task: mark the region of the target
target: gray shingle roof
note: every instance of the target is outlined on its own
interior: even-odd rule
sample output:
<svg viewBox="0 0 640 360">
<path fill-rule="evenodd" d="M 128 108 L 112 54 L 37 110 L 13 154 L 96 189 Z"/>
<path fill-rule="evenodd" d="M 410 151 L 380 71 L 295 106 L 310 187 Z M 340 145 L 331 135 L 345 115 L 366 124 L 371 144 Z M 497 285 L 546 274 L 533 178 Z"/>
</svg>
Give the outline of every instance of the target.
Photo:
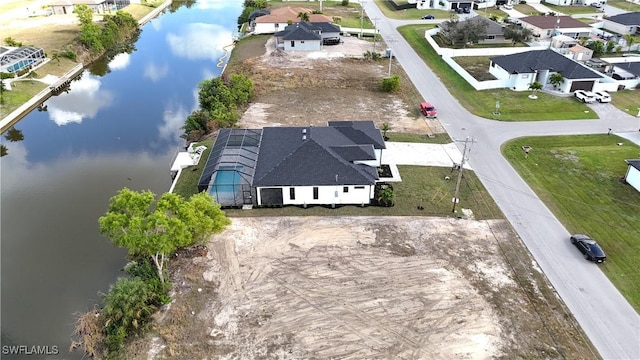
<svg viewBox="0 0 640 360">
<path fill-rule="evenodd" d="M 630 160 L 625 160 L 626 163 L 630 166 L 631 166 L 640 171 L 640 159 L 628 159 Z"/>
<path fill-rule="evenodd" d="M 353 122 L 353 127 L 346 125 L 350 122 L 337 122 L 341 126 L 315 127 L 296 127 L 264 128 L 259 156 L 254 177 L 253 186 L 281 186 L 346 185 L 374 184 L 378 177 L 376 168 L 366 165 L 351 163 L 355 160 L 375 160 L 374 148 L 382 148 L 373 144 L 378 141 L 385 144 L 378 130 L 376 141 L 356 127 L 370 129 L 366 126 L 361 126 L 360 122 Z M 373 123 L 369 122 L 374 129 Z"/>
<path fill-rule="evenodd" d="M 493 36 L 498 35 L 503 35 L 504 31 L 504 27 L 497 23 L 491 20 L 485 18 L 481 16 L 475 16 L 461 21 L 462 22 L 466 21 L 473 22 L 486 22 L 488 26 L 486 31 L 488 36 L 493 35 Z M 438 26 L 446 30 L 450 26 L 451 22 L 449 21 L 444 21 Z"/>
<path fill-rule="evenodd" d="M 491 60 L 511 74 L 530 73 L 537 71 L 547 70 L 559 73 L 565 78 L 570 79 L 588 79 L 603 78 L 603 76 L 596 72 L 587 68 L 572 60 L 559 54 L 552 50 L 536 50 L 515 54 L 494 57 Z"/>
<path fill-rule="evenodd" d="M 341 28 L 329 23 L 313 22 L 315 23 L 307 22 L 300 22 L 289 25 L 283 30 L 275 34 L 275 36 L 281 37 L 285 40 L 321 40 L 321 33 L 339 33 Z"/>
<path fill-rule="evenodd" d="M 605 19 L 616 23 L 617 23 L 630 26 L 635 25 L 639 25 L 640 27 L 640 12 L 628 12 L 630 13 L 625 13 L 608 17 Z"/>
</svg>

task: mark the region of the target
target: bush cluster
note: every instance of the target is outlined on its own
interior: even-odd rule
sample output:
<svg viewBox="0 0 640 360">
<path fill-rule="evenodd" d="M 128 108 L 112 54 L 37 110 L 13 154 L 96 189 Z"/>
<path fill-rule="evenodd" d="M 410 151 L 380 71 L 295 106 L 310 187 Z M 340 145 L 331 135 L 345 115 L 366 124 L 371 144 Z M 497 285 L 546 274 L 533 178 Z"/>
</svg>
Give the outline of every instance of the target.
<svg viewBox="0 0 640 360">
<path fill-rule="evenodd" d="M 384 78 L 382 81 L 381 90 L 387 92 L 393 92 L 397 91 L 400 87 L 400 79 L 398 75 L 394 75 L 388 78 Z"/>
<path fill-rule="evenodd" d="M 78 16 L 80 23 L 80 33 L 79 42 L 83 45 L 92 53 L 98 53 L 112 49 L 127 39 L 139 30 L 137 22 L 131 15 L 123 11 L 119 11 L 114 15 L 104 15 L 103 27 L 93 22 L 93 11 L 85 5 L 77 5 L 75 10 Z"/>
<path fill-rule="evenodd" d="M 254 93 L 253 82 L 246 76 L 239 74 L 232 74 L 227 77 L 223 76 L 203 81 L 198 85 L 199 89 L 199 109 L 195 111 L 187 117 L 184 127 L 184 137 L 189 141 L 193 141 L 197 140 L 205 134 L 220 128 L 232 127 L 236 123 L 240 116 L 239 108 L 247 104 Z"/>
</svg>

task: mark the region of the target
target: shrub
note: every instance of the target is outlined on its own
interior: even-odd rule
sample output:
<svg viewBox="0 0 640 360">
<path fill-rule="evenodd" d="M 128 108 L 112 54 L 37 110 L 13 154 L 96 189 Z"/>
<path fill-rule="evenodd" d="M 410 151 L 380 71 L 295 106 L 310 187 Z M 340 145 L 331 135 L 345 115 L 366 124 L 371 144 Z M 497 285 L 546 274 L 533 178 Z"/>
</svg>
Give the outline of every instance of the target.
<svg viewBox="0 0 640 360">
<path fill-rule="evenodd" d="M 349 0 L 342 0 L 341 4 L 343 5 L 341 6 L 348 6 L 349 4 Z"/>
<path fill-rule="evenodd" d="M 76 61 L 77 57 L 76 53 L 71 50 L 65 50 L 61 52 L 60 51 L 60 56 Z"/>
<path fill-rule="evenodd" d="M 394 92 L 398 90 L 400 86 L 400 79 L 398 75 L 393 75 L 394 76 L 392 76 L 388 78 L 383 78 L 381 87 L 383 91 L 388 92 Z"/>
<path fill-rule="evenodd" d="M 151 314 L 155 312 L 158 299 L 151 287 L 142 278 L 119 278 L 104 297 L 105 305 L 100 315 L 104 324 L 105 342 L 105 346 L 109 352 L 114 352 L 120 350 L 126 338 L 130 335 L 136 334 L 144 328 Z"/>
</svg>

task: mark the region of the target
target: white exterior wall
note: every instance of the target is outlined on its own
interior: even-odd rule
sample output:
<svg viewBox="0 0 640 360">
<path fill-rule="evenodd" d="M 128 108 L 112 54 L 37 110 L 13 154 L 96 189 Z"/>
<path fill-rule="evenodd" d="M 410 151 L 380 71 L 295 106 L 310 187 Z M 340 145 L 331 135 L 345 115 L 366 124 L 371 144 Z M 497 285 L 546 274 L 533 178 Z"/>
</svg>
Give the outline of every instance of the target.
<svg viewBox="0 0 640 360">
<path fill-rule="evenodd" d="M 321 40 L 293 40 L 295 41 L 287 40 L 283 40 L 284 50 L 287 51 L 317 51 L 321 49 Z M 292 41 L 296 45 L 292 46 Z"/>
<path fill-rule="evenodd" d="M 254 34 L 272 34 L 279 31 L 286 29 L 284 28 L 289 24 L 285 23 L 256 23 L 254 29 Z"/>
<path fill-rule="evenodd" d="M 359 190 L 353 185 L 333 185 L 331 186 L 318 186 L 318 199 L 313 198 L 313 186 L 297 187 L 293 187 L 295 190 L 295 199 L 290 199 L 290 187 L 283 187 L 283 205 L 330 205 L 334 204 L 338 205 L 349 204 L 359 205 L 363 204 L 368 205 L 373 196 L 374 186 L 372 185 L 359 186 Z M 348 192 L 344 192 L 344 187 L 348 188 Z M 260 188 L 258 188 L 258 194 L 260 194 Z M 261 200 L 260 197 L 258 200 L 260 205 Z"/>
<path fill-rule="evenodd" d="M 630 34 L 636 31 L 634 27 L 621 24 L 610 21 L 611 20 L 604 19 L 603 24 L 604 29 L 617 33 L 624 35 L 626 34 Z"/>
<path fill-rule="evenodd" d="M 628 184 L 632 186 L 638 191 L 640 191 L 640 171 L 631 166 L 628 166 L 627 175 L 626 173 L 625 179 Z"/>
</svg>

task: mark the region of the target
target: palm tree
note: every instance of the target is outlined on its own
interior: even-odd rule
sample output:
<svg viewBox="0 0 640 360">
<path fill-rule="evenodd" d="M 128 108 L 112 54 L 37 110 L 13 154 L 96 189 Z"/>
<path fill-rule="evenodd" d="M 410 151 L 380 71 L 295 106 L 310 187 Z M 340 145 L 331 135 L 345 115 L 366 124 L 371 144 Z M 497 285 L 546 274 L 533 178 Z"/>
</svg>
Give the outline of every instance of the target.
<svg viewBox="0 0 640 360">
<path fill-rule="evenodd" d="M 384 139 L 388 141 L 387 132 L 391 130 L 390 126 L 386 123 L 383 123 L 381 129 L 383 136 Z"/>
<path fill-rule="evenodd" d="M 564 81 L 562 74 L 559 73 L 555 73 L 551 75 L 549 79 L 550 82 L 554 87 L 555 90 L 559 85 L 563 83 Z"/>
<path fill-rule="evenodd" d="M 636 43 L 637 43 L 637 39 L 634 35 L 630 34 L 627 34 L 623 37 L 626 43 L 628 48 L 627 51 L 630 52 L 631 52 L 631 46 Z"/>
<path fill-rule="evenodd" d="M 298 18 L 299 18 L 301 22 L 308 22 L 310 18 L 309 19 L 309 14 L 306 12 L 302 12 L 298 13 Z"/>
<path fill-rule="evenodd" d="M 394 196 L 393 189 L 388 185 L 383 185 L 383 187 L 381 188 L 377 199 L 380 205 L 387 206 L 392 206 L 393 204 L 393 200 Z"/>
<path fill-rule="evenodd" d="M 531 92 L 533 93 L 529 96 L 533 99 L 537 98 L 538 97 L 534 94 L 538 91 L 541 90 L 543 86 L 542 85 L 540 82 L 536 81 L 535 81 L 529 84 L 529 90 L 533 91 Z"/>
</svg>

